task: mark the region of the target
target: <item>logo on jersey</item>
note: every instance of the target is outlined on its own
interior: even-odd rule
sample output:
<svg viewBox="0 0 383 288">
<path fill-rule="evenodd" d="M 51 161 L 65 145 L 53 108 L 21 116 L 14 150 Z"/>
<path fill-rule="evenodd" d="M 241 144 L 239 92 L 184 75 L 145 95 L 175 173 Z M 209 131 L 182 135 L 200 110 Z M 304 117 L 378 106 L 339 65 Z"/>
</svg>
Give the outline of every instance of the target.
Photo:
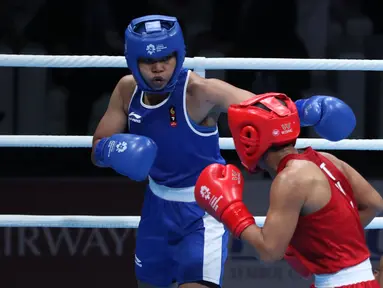
<svg viewBox="0 0 383 288">
<path fill-rule="evenodd" d="M 136 123 L 141 123 L 142 119 L 140 118 L 143 118 L 139 115 L 133 112 L 132 112 L 127 116 L 129 116 L 129 120 Z"/>
<path fill-rule="evenodd" d="M 135 256 L 135 264 L 140 267 L 142 267 L 142 262 L 141 261 L 137 256 L 136 254 Z"/>
<path fill-rule="evenodd" d="M 321 163 L 319 167 L 335 182 L 335 186 L 349 201 L 350 204 L 354 209 L 355 207 L 352 201 L 348 199 L 348 197 L 343 188 L 341 185 L 340 181 L 337 180 L 330 171 L 329 168 L 328 170 L 325 163 Z"/>
<path fill-rule="evenodd" d="M 177 126 L 176 115 L 175 107 L 173 106 L 172 105 L 169 109 L 170 123 L 171 126 L 173 127 Z"/>
</svg>

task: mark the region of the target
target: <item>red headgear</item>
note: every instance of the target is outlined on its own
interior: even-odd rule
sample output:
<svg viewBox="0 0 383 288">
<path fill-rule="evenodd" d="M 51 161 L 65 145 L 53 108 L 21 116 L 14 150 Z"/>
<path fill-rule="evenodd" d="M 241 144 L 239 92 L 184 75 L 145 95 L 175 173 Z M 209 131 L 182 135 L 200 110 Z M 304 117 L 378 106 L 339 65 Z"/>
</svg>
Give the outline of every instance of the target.
<svg viewBox="0 0 383 288">
<path fill-rule="evenodd" d="M 255 172 L 258 161 L 269 148 L 274 145 L 283 145 L 289 143 L 294 143 L 298 137 L 300 132 L 300 122 L 298 113 L 294 102 L 284 94 L 278 93 L 267 93 L 255 96 L 237 105 L 231 105 L 228 110 L 228 122 L 234 142 L 236 150 L 243 165 L 251 172 Z M 256 107 L 257 103 L 263 104 L 266 108 Z M 282 100 L 287 106 L 283 105 L 278 99 Z"/>
</svg>

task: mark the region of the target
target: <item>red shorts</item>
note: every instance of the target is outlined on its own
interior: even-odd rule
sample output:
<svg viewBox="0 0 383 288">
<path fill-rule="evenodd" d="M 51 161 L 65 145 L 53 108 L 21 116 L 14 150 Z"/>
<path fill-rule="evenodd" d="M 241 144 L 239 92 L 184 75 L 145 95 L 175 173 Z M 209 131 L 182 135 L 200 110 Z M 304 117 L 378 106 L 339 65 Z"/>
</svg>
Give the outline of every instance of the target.
<svg viewBox="0 0 383 288">
<path fill-rule="evenodd" d="M 371 280 L 373 281 L 369 281 L 361 282 L 356 284 L 344 285 L 346 286 L 336 287 L 337 288 L 380 288 L 379 282 L 375 280 Z M 315 285 L 313 284 L 309 287 L 311 288 L 315 288 Z"/>
</svg>

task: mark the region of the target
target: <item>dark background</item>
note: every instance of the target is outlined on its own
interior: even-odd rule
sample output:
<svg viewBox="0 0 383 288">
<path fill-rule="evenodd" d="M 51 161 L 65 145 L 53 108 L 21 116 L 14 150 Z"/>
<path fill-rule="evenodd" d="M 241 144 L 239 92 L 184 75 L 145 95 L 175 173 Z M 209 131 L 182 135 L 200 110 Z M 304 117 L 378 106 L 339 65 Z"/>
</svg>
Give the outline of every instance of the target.
<svg viewBox="0 0 383 288">
<path fill-rule="evenodd" d="M 46 1 L 42 0 L 2 0 L 0 4 L 0 53 L 14 54 L 95 55 L 123 55 L 123 36 L 125 28 L 133 18 L 147 14 L 170 14 L 178 17 L 184 30 L 188 57 L 202 56 L 209 57 L 338 58 L 382 59 L 383 49 L 382 1 L 304 0 L 254 0 L 244 1 L 216 0 L 153 0 L 141 1 L 67 0 Z M 93 167 L 90 161 L 90 149 L 1 148 L 0 180 L 2 195 L 0 205 L 2 214 L 93 215 L 139 215 L 145 183 L 136 183 L 117 175 L 112 170 Z M 3 283 L 10 287 L 22 287 L 29 285 L 64 287 L 93 287 L 114 286 L 135 287 L 133 270 L 134 246 L 134 229 L 68 229 L 7 228 L 0 230 L 0 260 Z M 110 94 L 120 77 L 129 73 L 128 69 L 114 68 L 56 69 L 34 68 L 0 68 L 0 133 L 4 135 L 91 135 L 104 111 Z M 344 100 L 354 109 L 358 119 L 357 127 L 351 138 L 381 138 L 383 133 L 381 109 L 382 79 L 381 72 L 326 71 L 257 71 L 227 70 L 223 71 L 207 71 L 207 77 L 216 77 L 242 88 L 258 93 L 273 91 L 283 92 L 296 99 L 322 93 L 336 96 Z M 381 153 L 361 151 L 333 151 L 340 157 L 353 165 L 369 179 L 381 179 Z M 80 239 L 74 253 L 63 239 L 57 253 L 53 253 L 49 235 L 56 239 L 65 236 Z M 122 252 L 116 253 L 112 233 L 128 234 Z M 230 137 L 224 114 L 219 123 L 221 137 Z M 238 163 L 235 151 L 222 151 L 228 162 Z M 309 128 L 302 131 L 302 137 L 318 137 Z"/>
</svg>

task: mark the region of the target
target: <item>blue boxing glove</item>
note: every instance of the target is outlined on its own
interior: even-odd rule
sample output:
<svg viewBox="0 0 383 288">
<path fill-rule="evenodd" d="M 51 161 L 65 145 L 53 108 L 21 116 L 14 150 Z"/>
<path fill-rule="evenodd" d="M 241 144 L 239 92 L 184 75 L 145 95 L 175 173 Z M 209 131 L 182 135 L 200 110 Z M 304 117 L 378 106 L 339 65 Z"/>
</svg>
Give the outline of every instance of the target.
<svg viewBox="0 0 383 288">
<path fill-rule="evenodd" d="M 313 126 L 317 134 L 323 138 L 332 141 L 338 141 L 347 138 L 353 131 L 356 125 L 356 118 L 351 108 L 344 102 L 337 98 L 329 96 L 314 96 L 307 99 L 301 99 L 296 101 L 295 103 L 297 107 L 301 123 L 301 127 L 309 126 Z"/>
<path fill-rule="evenodd" d="M 112 167 L 115 171 L 136 181 L 142 181 L 146 179 L 153 164 L 157 153 L 157 146 L 152 139 L 142 136 L 131 134 L 114 134 L 113 136 L 101 139 L 96 145 L 94 155 L 96 162 L 96 164 L 102 167 Z"/>
</svg>

